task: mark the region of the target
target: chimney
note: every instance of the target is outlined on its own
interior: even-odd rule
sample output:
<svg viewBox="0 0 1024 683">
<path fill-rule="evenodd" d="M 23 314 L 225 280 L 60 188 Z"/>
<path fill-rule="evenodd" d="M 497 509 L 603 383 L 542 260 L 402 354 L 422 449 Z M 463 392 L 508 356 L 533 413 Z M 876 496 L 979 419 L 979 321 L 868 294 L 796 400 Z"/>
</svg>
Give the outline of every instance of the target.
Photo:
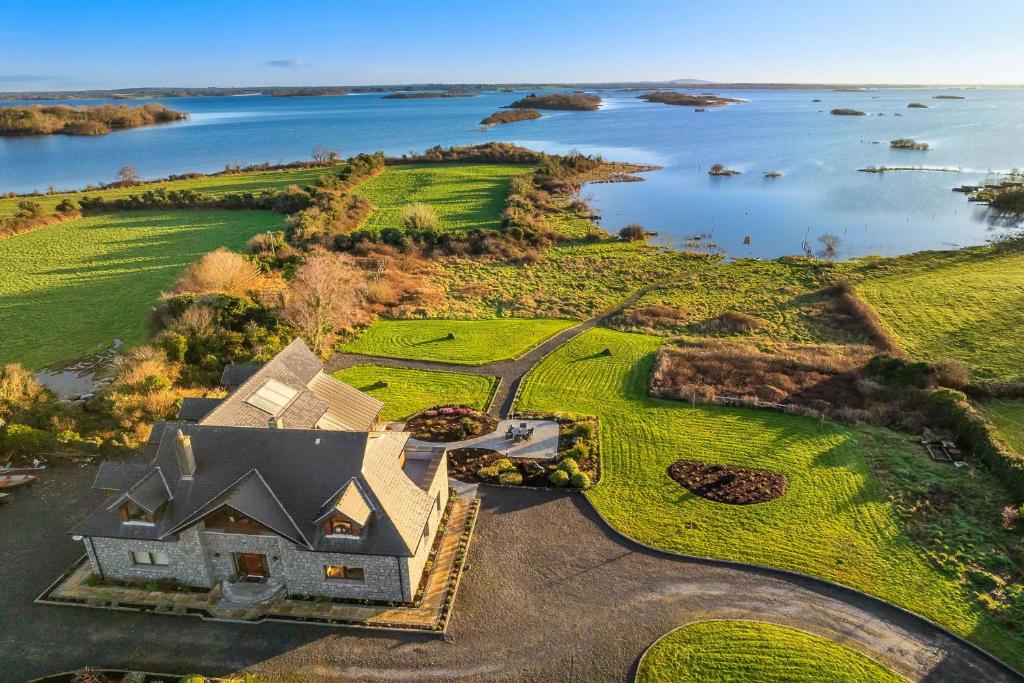
<svg viewBox="0 0 1024 683">
<path fill-rule="evenodd" d="M 191 480 L 196 470 L 196 465 L 190 437 L 178 429 L 175 439 L 175 449 L 176 457 L 182 479 Z"/>
<path fill-rule="evenodd" d="M 284 429 L 283 418 L 276 416 L 271 416 L 268 420 L 267 428 L 274 429 Z"/>
</svg>

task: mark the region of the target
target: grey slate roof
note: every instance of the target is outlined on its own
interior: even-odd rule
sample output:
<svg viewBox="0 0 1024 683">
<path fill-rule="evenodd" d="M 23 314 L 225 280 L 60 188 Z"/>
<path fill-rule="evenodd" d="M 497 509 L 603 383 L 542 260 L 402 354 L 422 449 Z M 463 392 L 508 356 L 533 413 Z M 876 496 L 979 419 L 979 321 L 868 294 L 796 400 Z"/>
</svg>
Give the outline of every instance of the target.
<svg viewBox="0 0 1024 683">
<path fill-rule="evenodd" d="M 131 464 L 106 461 L 101 463 L 92 487 L 95 489 L 117 491 L 125 490 L 138 481 L 151 469 L 150 465 L 139 463 Z"/>
<path fill-rule="evenodd" d="M 130 500 L 147 512 L 152 514 L 156 512 L 167 502 L 173 498 L 171 492 L 160 466 L 151 469 L 140 479 L 125 490 L 106 509 L 113 510 L 119 506 L 126 500 Z"/>
<path fill-rule="evenodd" d="M 300 429 L 320 428 L 365 431 L 370 430 L 384 404 L 323 373 L 323 363 L 309 349 L 301 339 L 296 339 L 270 361 L 253 374 L 224 400 L 200 420 L 201 424 L 228 426 L 267 427 L 269 418 L 281 418 L 285 428 Z M 295 391 L 294 397 L 275 416 L 247 401 L 261 389 L 268 380 L 274 380 Z"/>
<path fill-rule="evenodd" d="M 220 381 L 221 386 L 232 388 L 238 387 L 247 380 L 260 369 L 261 365 L 249 364 L 229 364 L 224 367 Z"/>
<path fill-rule="evenodd" d="M 145 474 L 119 495 L 138 496 L 149 506 L 158 500 L 154 483 L 166 480 L 168 499 L 163 502 L 153 526 L 122 524 L 116 510 L 105 505 L 82 521 L 72 532 L 78 535 L 166 540 L 222 505 L 230 505 L 305 548 L 322 551 L 382 555 L 412 556 L 417 548 L 434 501 L 400 469 L 400 456 L 408 438 L 408 434 L 313 430 L 247 428 L 175 423 L 165 425 L 155 459 Z M 324 501 L 341 494 L 343 486 L 355 478 L 373 511 L 359 539 L 327 538 L 317 519 L 322 516 Z M 177 429 L 190 436 L 197 469 L 192 480 L 181 479 L 173 446 Z M 103 482 L 126 481 L 139 471 L 129 464 L 130 470 L 104 472 Z"/>
<path fill-rule="evenodd" d="M 180 420 L 198 422 L 221 403 L 223 399 L 215 398 L 207 398 L 185 397 L 176 417 Z"/>
</svg>

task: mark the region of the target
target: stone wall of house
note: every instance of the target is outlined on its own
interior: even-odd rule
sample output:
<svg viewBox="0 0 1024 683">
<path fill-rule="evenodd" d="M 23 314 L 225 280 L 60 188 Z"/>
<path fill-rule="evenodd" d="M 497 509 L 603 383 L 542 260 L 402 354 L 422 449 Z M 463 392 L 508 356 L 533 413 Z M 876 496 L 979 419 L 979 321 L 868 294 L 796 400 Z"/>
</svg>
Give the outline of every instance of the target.
<svg viewBox="0 0 1024 683">
<path fill-rule="evenodd" d="M 275 535 L 258 535 L 203 531 L 202 536 L 215 582 L 236 575 L 234 553 L 258 553 L 266 556 L 270 577 L 284 582 L 290 594 L 328 595 L 334 597 L 388 601 L 399 601 L 403 599 L 399 572 L 400 562 L 396 557 L 335 553 L 318 553 L 300 549 L 288 540 Z M 364 581 L 326 579 L 324 567 L 328 565 L 339 565 L 363 568 Z"/>
<path fill-rule="evenodd" d="M 181 533 L 176 541 L 152 541 L 94 537 L 85 539 L 84 544 L 94 570 L 106 578 L 135 580 L 174 579 L 191 586 L 209 587 L 213 585 L 209 567 L 206 562 L 198 529 L 192 528 Z M 132 551 L 160 552 L 169 558 L 168 566 L 144 565 L 135 565 L 132 555 Z"/>
<path fill-rule="evenodd" d="M 266 556 L 270 577 L 284 581 L 289 593 L 402 602 L 413 601 L 448 497 L 446 461 L 438 469 L 430 489 L 434 503 L 426 526 L 427 532 L 420 540 L 415 556 L 405 557 L 313 552 L 301 549 L 286 539 L 272 534 L 245 534 L 206 530 L 201 523 L 181 533 L 177 540 L 160 541 L 102 538 L 85 539 L 84 544 L 93 567 L 109 578 L 146 580 L 164 578 L 175 579 L 191 586 L 211 587 L 220 581 L 237 575 L 234 553 L 258 553 Z M 327 579 L 324 568 L 330 564 L 363 568 L 363 581 Z M 170 559 L 168 566 L 134 565 L 131 551 L 161 552 Z"/>
<path fill-rule="evenodd" d="M 447 456 L 440 464 L 429 489 L 434 501 L 427 524 L 428 532 L 421 540 L 414 556 L 402 558 L 403 582 L 406 588 L 406 596 L 402 600 L 407 602 L 412 601 L 421 580 L 425 566 L 437 532 L 437 526 L 447 505 L 448 499 L 448 489 Z"/>
</svg>

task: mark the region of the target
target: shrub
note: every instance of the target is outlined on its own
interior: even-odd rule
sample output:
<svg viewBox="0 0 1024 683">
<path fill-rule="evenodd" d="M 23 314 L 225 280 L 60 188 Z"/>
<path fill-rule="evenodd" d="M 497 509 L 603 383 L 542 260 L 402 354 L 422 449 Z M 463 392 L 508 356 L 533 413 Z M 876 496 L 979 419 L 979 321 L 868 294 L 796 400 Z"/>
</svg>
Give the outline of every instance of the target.
<svg viewBox="0 0 1024 683">
<path fill-rule="evenodd" d="M 757 330 L 763 326 L 764 321 L 751 315 L 735 311 L 727 310 L 715 318 L 708 321 L 703 325 L 709 330 L 722 333 L 743 334 L 747 334 Z"/>
<path fill-rule="evenodd" d="M 1020 514 L 1021 510 L 1020 506 L 1014 505 L 1004 506 L 1002 513 L 1002 525 L 1005 531 L 1017 531 L 1020 519 Z"/>
<path fill-rule="evenodd" d="M 436 212 L 430 205 L 417 202 L 404 206 L 399 213 L 399 219 L 402 226 L 407 230 L 437 230 L 439 226 L 439 221 Z"/>
<path fill-rule="evenodd" d="M 573 486 L 582 489 L 588 488 L 591 484 L 591 480 L 588 474 L 584 472 L 576 472 L 570 476 L 570 481 Z"/>
<path fill-rule="evenodd" d="M 476 474 L 481 479 L 493 479 L 499 476 L 500 472 L 496 466 L 490 465 L 478 469 Z"/>
<path fill-rule="evenodd" d="M 572 432 L 575 437 L 580 439 L 589 440 L 593 438 L 595 433 L 593 425 L 588 422 L 580 422 L 575 425 Z"/>
<path fill-rule="evenodd" d="M 570 475 L 572 475 L 580 472 L 580 468 L 577 461 L 571 457 L 565 457 L 558 463 L 558 469 Z"/>
<path fill-rule="evenodd" d="M 517 471 L 506 471 L 500 475 L 498 479 L 500 484 L 517 486 L 522 484 L 523 478 L 521 474 Z"/>
<path fill-rule="evenodd" d="M 502 458 L 492 463 L 491 466 L 496 467 L 499 472 L 505 472 L 516 469 L 515 464 L 510 460 L 506 458 Z"/>
<path fill-rule="evenodd" d="M 253 262 L 241 255 L 224 248 L 206 254 L 197 262 L 188 267 L 176 284 L 176 291 L 181 292 L 208 293 L 222 292 L 234 295 L 244 294 L 254 283 L 259 273 L 259 269 Z"/>
<path fill-rule="evenodd" d="M 34 455 L 47 451 L 54 447 L 56 440 L 50 433 L 22 424 L 9 424 L 0 437 L 0 452 L 9 454 Z"/>
<path fill-rule="evenodd" d="M 630 241 L 639 241 L 647 239 L 648 234 L 645 228 L 637 224 L 631 224 L 624 227 L 619 231 L 619 235 L 623 240 Z"/>
<path fill-rule="evenodd" d="M 559 487 L 563 487 L 569 484 L 570 476 L 567 472 L 561 469 L 557 469 L 548 476 L 548 481 L 553 485 Z"/>
</svg>

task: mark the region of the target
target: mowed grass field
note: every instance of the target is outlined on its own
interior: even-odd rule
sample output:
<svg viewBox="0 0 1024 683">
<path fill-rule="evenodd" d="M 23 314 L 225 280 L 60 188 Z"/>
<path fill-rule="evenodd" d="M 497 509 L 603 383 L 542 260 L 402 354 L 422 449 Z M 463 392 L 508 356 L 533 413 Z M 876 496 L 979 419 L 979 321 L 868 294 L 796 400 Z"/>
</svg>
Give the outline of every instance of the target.
<svg viewBox="0 0 1024 683">
<path fill-rule="evenodd" d="M 383 420 L 399 420 L 407 418 L 425 409 L 446 404 L 461 404 L 484 410 L 497 385 L 497 378 L 447 372 L 425 371 L 400 368 L 390 368 L 367 364 L 362 364 L 333 373 L 334 377 L 384 402 Z M 387 386 L 379 386 L 377 382 L 384 382 Z"/>
<path fill-rule="evenodd" d="M 818 683 L 826 680 L 835 683 L 907 683 L 905 678 L 861 653 L 827 639 L 794 629 L 761 622 L 745 621 L 708 621 L 694 623 L 675 630 L 658 640 L 643 656 L 636 677 L 637 683 Z"/>
<path fill-rule="evenodd" d="M 149 336 L 148 313 L 158 300 L 161 291 L 170 288 L 184 267 L 217 247 L 241 248 L 253 234 L 282 227 L 282 216 L 264 211 L 212 211 L 178 212 L 127 212 L 79 219 L 0 240 L 0 261 L 3 265 L 0 294 L 0 363 L 17 362 L 34 369 L 108 348 L 116 337 L 130 345 L 144 342 Z"/>
<path fill-rule="evenodd" d="M 533 172 L 534 166 L 506 164 L 439 163 L 389 166 L 384 172 L 360 185 L 354 192 L 368 199 L 375 207 L 363 227 L 375 231 L 390 227 L 400 229 L 399 214 L 404 205 L 419 202 L 430 205 L 437 213 L 440 229 L 444 231 L 462 231 L 474 229 L 497 229 L 501 227 L 501 215 L 511 179 L 515 176 Z"/>
<path fill-rule="evenodd" d="M 983 403 L 980 407 L 986 416 L 996 427 L 997 433 L 1011 450 L 1018 454 L 1024 455 L 1024 400 L 1000 400 Z"/>
<path fill-rule="evenodd" d="M 880 429 L 857 429 L 776 412 L 687 404 L 647 397 L 646 386 L 654 353 L 663 341 L 658 338 L 598 328 L 584 333 L 545 358 L 525 379 L 515 409 L 599 416 L 603 471 L 599 484 L 586 494 L 605 519 L 621 532 L 644 543 L 675 552 L 775 566 L 823 577 L 867 592 L 907 608 L 948 627 L 1016 665 L 1024 665 L 1024 642 L 998 625 L 962 587 L 959 580 L 934 568 L 904 532 L 900 517 L 869 468 L 866 456 L 921 462 L 920 448 L 912 438 Z M 785 496 L 767 503 L 742 507 L 713 503 L 688 492 L 667 475 L 668 465 L 682 458 L 704 462 L 769 469 L 787 476 L 788 488 Z"/>
<path fill-rule="evenodd" d="M 545 319 L 431 320 L 380 320 L 369 327 L 355 340 L 337 347 L 342 352 L 469 365 L 480 365 L 514 359 L 561 331 L 578 323 L 571 320 Z"/>
<path fill-rule="evenodd" d="M 65 198 L 75 199 L 84 196 L 99 196 L 110 199 L 132 195 L 155 189 L 178 190 L 189 189 L 213 196 L 221 196 L 226 194 L 248 192 L 256 193 L 265 189 L 283 189 L 291 185 L 306 186 L 313 185 L 321 175 L 332 172 L 330 168 L 318 168 L 314 169 L 290 169 L 270 171 L 221 175 L 145 184 L 131 187 L 104 189 L 82 192 L 66 192 L 29 197 L 0 199 L 0 217 L 15 213 L 18 202 L 26 199 L 38 203 L 49 212 L 53 211 L 57 204 Z"/>
<path fill-rule="evenodd" d="M 858 287 L 863 297 L 872 304 L 906 351 L 914 358 L 931 361 L 955 358 L 967 363 L 976 378 L 986 380 L 1024 379 L 1024 279 L 1024 253 L 999 254 L 990 249 L 969 249 L 950 253 L 924 252 L 882 262 L 879 269 L 862 268 L 865 279 Z"/>
</svg>

